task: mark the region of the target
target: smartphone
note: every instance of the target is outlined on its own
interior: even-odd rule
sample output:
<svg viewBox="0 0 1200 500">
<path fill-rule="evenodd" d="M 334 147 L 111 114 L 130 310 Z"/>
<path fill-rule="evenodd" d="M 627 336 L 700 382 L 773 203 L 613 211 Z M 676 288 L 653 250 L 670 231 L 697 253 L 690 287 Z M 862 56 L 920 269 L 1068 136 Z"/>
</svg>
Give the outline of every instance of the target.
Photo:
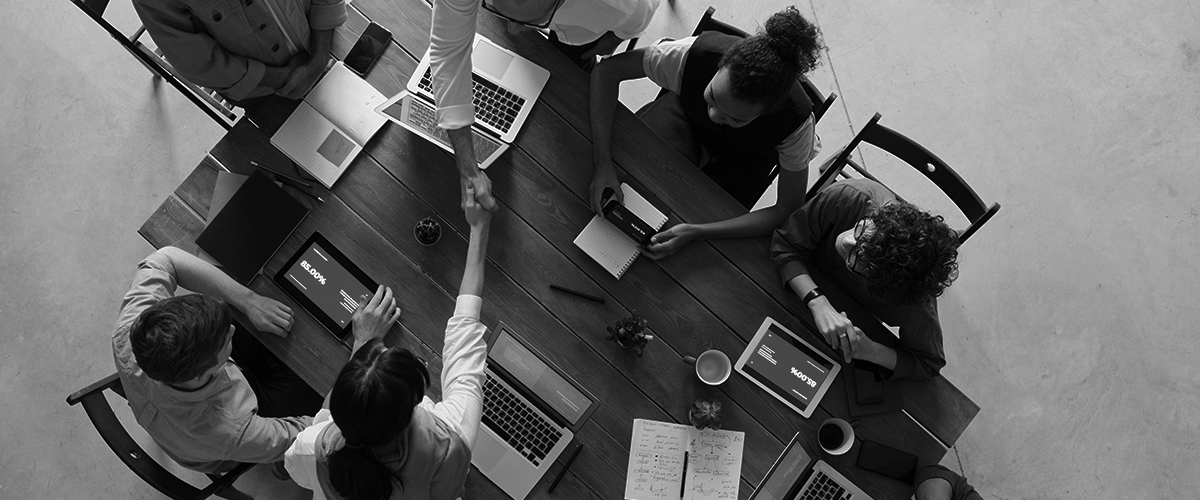
<svg viewBox="0 0 1200 500">
<path fill-rule="evenodd" d="M 361 76 L 365 76 L 381 55 L 392 38 L 392 34 L 387 29 L 376 23 L 372 22 L 361 35 L 343 61 L 350 69 Z"/>
<path fill-rule="evenodd" d="M 614 198 L 606 203 L 603 208 L 603 216 L 605 220 L 609 222 L 642 246 L 648 245 L 654 232 L 652 227 L 630 211 Z"/>
<path fill-rule="evenodd" d="M 884 445 L 864 439 L 858 457 L 857 466 L 863 469 L 875 472 L 894 479 L 910 484 L 914 481 L 918 459 L 915 455 Z"/>
<path fill-rule="evenodd" d="M 859 404 L 877 404 L 884 402 L 884 385 L 882 379 L 876 370 L 865 369 L 856 362 L 853 369 L 854 373 L 856 400 Z"/>
</svg>

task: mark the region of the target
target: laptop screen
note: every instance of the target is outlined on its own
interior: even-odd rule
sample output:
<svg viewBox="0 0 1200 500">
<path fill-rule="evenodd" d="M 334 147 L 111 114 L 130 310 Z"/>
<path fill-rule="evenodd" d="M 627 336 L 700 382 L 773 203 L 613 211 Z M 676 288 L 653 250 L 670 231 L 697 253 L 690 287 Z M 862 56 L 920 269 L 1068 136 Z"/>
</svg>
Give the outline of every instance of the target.
<svg viewBox="0 0 1200 500">
<path fill-rule="evenodd" d="M 809 465 L 812 461 L 807 452 L 799 441 L 799 434 L 796 434 L 764 478 L 750 496 L 750 500 L 791 500 L 791 496 Z"/>
<path fill-rule="evenodd" d="M 768 387 L 795 407 L 803 410 L 809 406 L 832 369 L 833 365 L 809 347 L 795 339 L 772 321 L 768 330 L 757 345 L 751 346 L 754 350 L 745 364 L 744 371 L 753 378 Z"/>
<path fill-rule="evenodd" d="M 495 363 L 531 391 L 540 399 L 555 410 L 574 426 L 594 402 L 586 396 L 513 337 L 506 329 L 501 329 L 489 351 L 489 363 Z"/>
<path fill-rule="evenodd" d="M 375 290 L 369 288 L 353 275 L 314 239 L 303 252 L 286 271 L 286 277 L 309 301 L 341 328 L 346 327 L 350 322 L 362 296 L 371 296 Z"/>
</svg>

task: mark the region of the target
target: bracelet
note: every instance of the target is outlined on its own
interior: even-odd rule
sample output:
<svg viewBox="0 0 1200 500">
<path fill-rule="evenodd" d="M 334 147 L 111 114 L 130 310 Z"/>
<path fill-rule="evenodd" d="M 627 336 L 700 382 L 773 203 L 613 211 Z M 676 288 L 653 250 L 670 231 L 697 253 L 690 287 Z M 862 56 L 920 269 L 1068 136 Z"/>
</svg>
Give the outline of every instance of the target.
<svg viewBox="0 0 1200 500">
<path fill-rule="evenodd" d="M 824 295 L 819 288 L 815 287 L 802 298 L 802 303 L 807 306 L 811 301 L 815 299 Z"/>
</svg>

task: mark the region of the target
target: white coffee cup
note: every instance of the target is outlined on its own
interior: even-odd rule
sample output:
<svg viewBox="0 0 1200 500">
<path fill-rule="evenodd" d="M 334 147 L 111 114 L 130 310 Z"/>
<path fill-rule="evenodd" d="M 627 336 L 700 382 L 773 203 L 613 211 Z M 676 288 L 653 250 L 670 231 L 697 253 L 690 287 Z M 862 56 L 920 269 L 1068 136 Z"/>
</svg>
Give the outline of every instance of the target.
<svg viewBox="0 0 1200 500">
<path fill-rule="evenodd" d="M 696 374 L 699 379 L 706 384 L 716 386 L 721 384 L 728 379 L 732 371 L 732 365 L 727 355 L 718 349 L 709 349 L 700 354 L 698 357 L 684 356 L 683 361 L 688 364 L 694 365 Z"/>
<path fill-rule="evenodd" d="M 832 418 L 823 422 L 819 429 L 818 436 L 818 441 L 823 450 L 830 455 L 841 455 L 846 453 L 853 447 L 854 439 L 854 426 L 859 422 L 856 421 L 852 424 L 840 418 Z"/>
</svg>

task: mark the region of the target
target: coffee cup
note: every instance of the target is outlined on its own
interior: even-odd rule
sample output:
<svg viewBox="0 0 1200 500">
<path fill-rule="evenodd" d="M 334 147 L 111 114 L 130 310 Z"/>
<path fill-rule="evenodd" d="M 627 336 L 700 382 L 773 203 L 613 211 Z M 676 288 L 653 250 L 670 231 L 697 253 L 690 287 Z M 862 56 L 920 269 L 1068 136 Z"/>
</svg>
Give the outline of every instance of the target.
<svg viewBox="0 0 1200 500">
<path fill-rule="evenodd" d="M 854 441 L 854 427 L 859 423 L 856 421 L 852 424 L 842 419 L 836 418 L 832 418 L 823 422 L 819 429 L 818 436 L 818 441 L 823 451 L 831 455 L 841 455 L 846 453 L 852 448 Z"/>
<path fill-rule="evenodd" d="M 698 378 L 706 384 L 716 386 L 721 384 L 729 378 L 732 370 L 732 365 L 727 355 L 718 349 L 709 349 L 700 354 L 698 357 L 684 356 L 683 361 L 688 364 L 695 366 L 695 371 Z"/>
</svg>

